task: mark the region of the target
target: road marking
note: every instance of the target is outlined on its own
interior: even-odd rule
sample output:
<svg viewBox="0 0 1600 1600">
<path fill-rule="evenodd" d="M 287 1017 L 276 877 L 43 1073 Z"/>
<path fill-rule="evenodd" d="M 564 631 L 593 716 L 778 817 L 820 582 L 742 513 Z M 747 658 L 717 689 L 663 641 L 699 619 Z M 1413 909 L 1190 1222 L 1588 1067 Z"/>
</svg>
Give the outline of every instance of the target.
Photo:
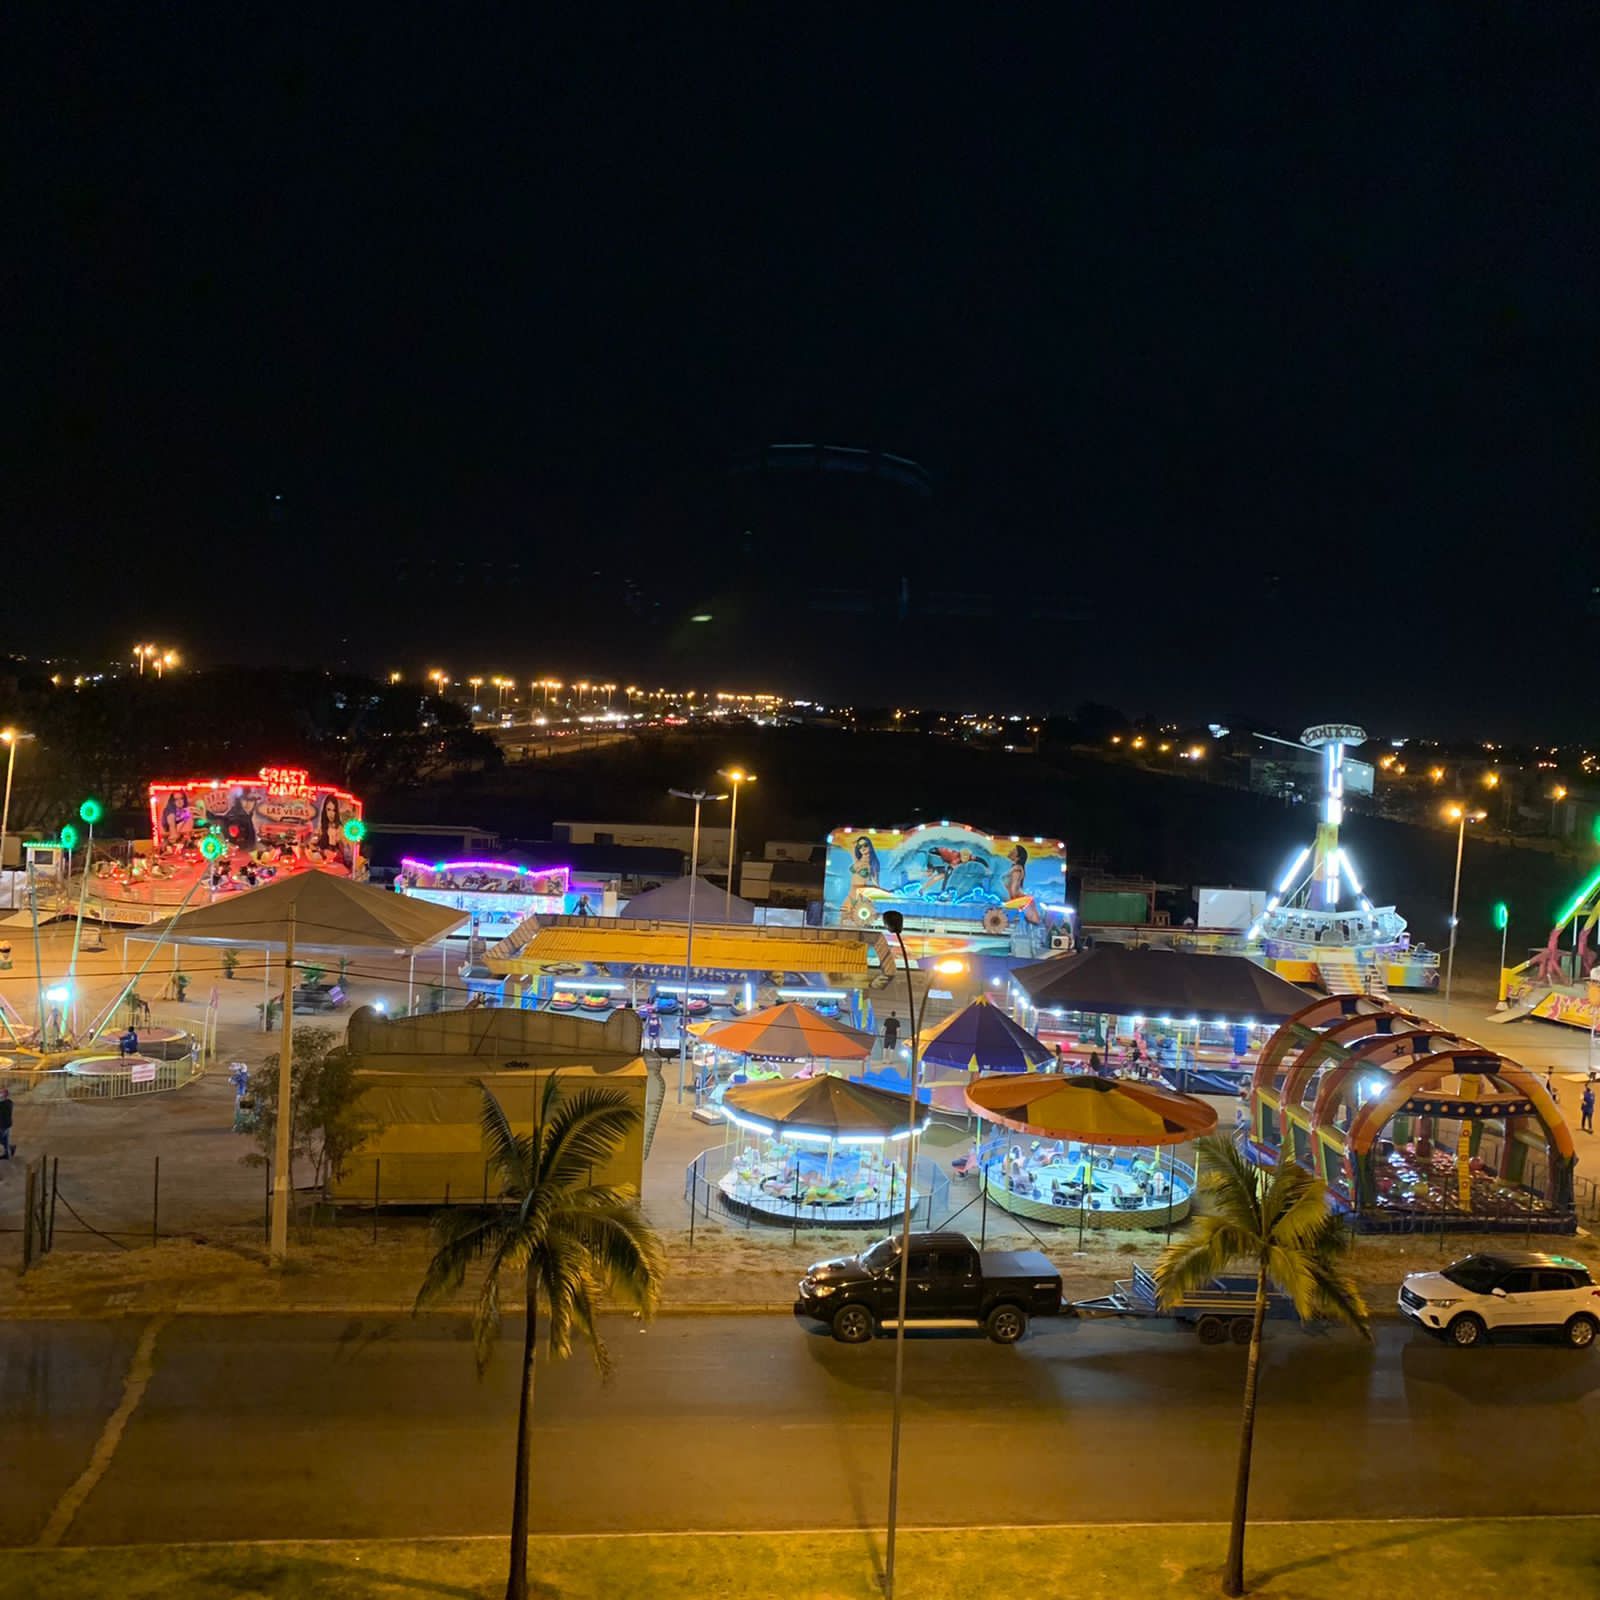
<svg viewBox="0 0 1600 1600">
<path fill-rule="evenodd" d="M 51 1548 L 59 1544 L 82 1505 L 108 1469 L 127 1425 L 142 1399 L 154 1370 L 154 1351 L 158 1336 L 170 1318 L 163 1314 L 147 1323 L 134 1350 L 119 1403 L 105 1424 L 85 1469 L 57 1503 L 37 1540 L 37 1548 Z"/>
<path fill-rule="evenodd" d="M 176 1542 L 153 1542 L 71 1546 L 74 1552 L 238 1549 L 331 1548 L 354 1545 L 505 1544 L 507 1535 L 502 1533 L 377 1536 L 242 1538 Z M 802 1527 L 562 1531 L 531 1529 L 529 1537 L 553 1541 L 744 1539 L 752 1537 L 816 1537 L 879 1529 L 880 1523 L 837 1523 Z M 1594 1513 L 1534 1513 L 1521 1515 L 1250 1519 L 1250 1527 L 1389 1526 L 1436 1526 L 1596 1521 Z M 1109 1529 L 1221 1529 L 1231 1525 L 1225 1520 L 1164 1519 L 1156 1521 L 1092 1521 L 1043 1523 L 901 1524 L 901 1533 L 1026 1533 L 1098 1531 Z M 18 1547 L 9 1553 L 19 1554 L 44 1548 L 42 1544 Z"/>
</svg>

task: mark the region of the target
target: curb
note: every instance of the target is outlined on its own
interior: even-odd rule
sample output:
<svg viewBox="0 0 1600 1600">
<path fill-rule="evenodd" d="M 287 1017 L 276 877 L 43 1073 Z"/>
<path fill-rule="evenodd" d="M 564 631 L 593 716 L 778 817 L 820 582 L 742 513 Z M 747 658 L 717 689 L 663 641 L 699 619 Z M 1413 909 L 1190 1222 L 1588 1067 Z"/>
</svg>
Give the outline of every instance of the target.
<svg viewBox="0 0 1600 1600">
<path fill-rule="evenodd" d="M 218 1305 L 181 1300 L 173 1306 L 127 1306 L 83 1308 L 61 1303 L 0 1309 L 0 1323 L 45 1320 L 96 1322 L 165 1315 L 183 1317 L 360 1316 L 410 1320 L 412 1313 L 411 1305 L 379 1302 L 321 1303 L 294 1303 L 283 1305 Z M 661 1305 L 655 1319 L 751 1315 L 791 1315 L 793 1301 L 777 1302 L 689 1302 Z M 428 1309 L 426 1317 L 458 1317 L 471 1315 L 470 1306 L 446 1305 Z M 1396 1306 L 1368 1308 L 1373 1322 L 1404 1321 Z M 633 1315 L 628 1307 L 603 1308 L 602 1314 Z M 1062 1320 L 1124 1321 L 1117 1318 L 1080 1319 L 1063 1316 Z M 517 1315 L 513 1309 L 504 1313 L 508 1321 Z"/>
</svg>

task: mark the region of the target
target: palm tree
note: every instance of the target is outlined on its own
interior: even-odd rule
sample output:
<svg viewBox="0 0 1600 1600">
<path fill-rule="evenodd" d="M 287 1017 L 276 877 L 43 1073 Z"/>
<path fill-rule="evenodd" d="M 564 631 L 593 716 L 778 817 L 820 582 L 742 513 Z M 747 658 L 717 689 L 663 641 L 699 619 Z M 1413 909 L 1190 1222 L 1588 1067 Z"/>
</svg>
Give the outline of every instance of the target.
<svg viewBox="0 0 1600 1600">
<path fill-rule="evenodd" d="M 499 1331 L 502 1276 L 522 1291 L 525 1311 L 507 1600 L 526 1600 L 530 1434 L 540 1302 L 546 1307 L 549 1359 L 569 1356 L 575 1331 L 589 1346 L 602 1377 L 610 1376 L 611 1357 L 596 1325 L 600 1297 L 610 1289 L 649 1316 L 658 1304 L 664 1260 L 660 1241 L 638 1211 L 635 1190 L 592 1183 L 592 1168 L 608 1161 L 639 1120 L 637 1111 L 614 1089 L 588 1088 L 561 1100 L 553 1073 L 540 1094 L 532 1136 L 517 1138 L 500 1104 L 484 1085 L 481 1118 L 486 1157 L 499 1186 L 498 1203 L 486 1207 L 445 1210 L 434 1218 L 436 1249 L 416 1298 L 414 1313 L 460 1287 L 470 1267 L 482 1261 L 482 1278 L 473 1311 L 474 1354 L 481 1377 Z"/>
<path fill-rule="evenodd" d="M 1257 1166 L 1234 1140 L 1216 1134 L 1200 1141 L 1196 1226 L 1184 1237 L 1166 1246 L 1154 1272 L 1162 1305 L 1170 1306 L 1213 1280 L 1236 1261 L 1254 1264 L 1256 1287 L 1246 1374 L 1239 1456 L 1223 1590 L 1228 1596 L 1242 1596 L 1244 1539 L 1261 1347 L 1269 1284 L 1290 1298 L 1302 1320 L 1320 1319 L 1346 1324 L 1370 1338 L 1367 1307 L 1344 1262 L 1351 1238 L 1342 1220 L 1328 1208 L 1326 1183 L 1285 1156 L 1272 1170 Z"/>
</svg>

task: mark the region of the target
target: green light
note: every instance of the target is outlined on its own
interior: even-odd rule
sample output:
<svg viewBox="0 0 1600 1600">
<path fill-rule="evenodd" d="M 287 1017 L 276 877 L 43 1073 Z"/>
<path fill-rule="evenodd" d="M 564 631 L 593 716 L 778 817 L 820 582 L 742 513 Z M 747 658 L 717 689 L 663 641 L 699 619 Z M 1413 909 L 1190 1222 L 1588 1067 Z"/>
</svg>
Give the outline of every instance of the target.
<svg viewBox="0 0 1600 1600">
<path fill-rule="evenodd" d="M 358 844 L 365 838 L 367 830 L 364 821 L 358 817 L 352 817 L 343 824 L 341 829 L 342 835 L 345 840 L 354 844 Z"/>
<path fill-rule="evenodd" d="M 1556 927 L 1564 926 L 1581 908 L 1600 886 L 1600 869 L 1597 869 L 1556 919 Z"/>
<path fill-rule="evenodd" d="M 62 826 L 60 833 L 60 842 L 63 847 L 70 850 L 76 847 L 79 837 L 77 829 L 69 823 Z"/>
<path fill-rule="evenodd" d="M 209 832 L 200 842 L 199 848 L 202 855 L 207 861 L 214 861 L 222 855 L 226 847 L 220 836 Z"/>
<path fill-rule="evenodd" d="M 713 619 L 713 615 L 708 613 L 700 613 L 691 616 L 690 621 L 694 623 L 710 623 Z"/>
<path fill-rule="evenodd" d="M 1505 902 L 1497 902 L 1494 907 L 1494 925 L 1496 929 L 1503 930 L 1507 928 L 1509 920 L 1509 908 Z"/>
<path fill-rule="evenodd" d="M 101 803 L 92 796 L 85 799 L 79 807 L 79 815 L 82 821 L 91 827 L 102 819 L 104 813 Z"/>
</svg>

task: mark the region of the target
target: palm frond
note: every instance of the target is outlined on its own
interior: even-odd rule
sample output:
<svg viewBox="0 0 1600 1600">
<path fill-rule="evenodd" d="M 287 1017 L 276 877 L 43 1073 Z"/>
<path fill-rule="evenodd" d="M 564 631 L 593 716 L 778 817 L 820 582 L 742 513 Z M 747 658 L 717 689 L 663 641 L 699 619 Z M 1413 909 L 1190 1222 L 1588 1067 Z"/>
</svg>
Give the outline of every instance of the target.
<svg viewBox="0 0 1600 1600">
<path fill-rule="evenodd" d="M 619 1091 L 605 1088 L 587 1088 L 559 1102 L 545 1129 L 539 1163 L 539 1181 L 563 1188 L 586 1185 L 594 1168 L 609 1163 L 616 1149 L 639 1122 L 639 1113 Z"/>
<path fill-rule="evenodd" d="M 571 1311 L 572 1324 L 590 1347 L 597 1370 L 603 1382 L 609 1382 L 614 1373 L 614 1365 L 609 1348 L 599 1330 L 597 1319 L 596 1292 L 593 1285 L 586 1283 L 580 1292 L 574 1295 Z"/>
<path fill-rule="evenodd" d="M 1288 1157 L 1282 1157 L 1271 1173 L 1263 1203 L 1263 1220 L 1266 1230 L 1279 1244 L 1292 1245 L 1307 1243 L 1315 1237 L 1328 1214 L 1326 1183 Z"/>
<path fill-rule="evenodd" d="M 1262 1230 L 1262 1173 L 1233 1139 L 1220 1135 L 1212 1135 L 1200 1140 L 1197 1148 L 1199 1171 L 1196 1188 L 1196 1200 L 1205 1211 L 1225 1217 L 1242 1231 L 1259 1234 Z"/>
<path fill-rule="evenodd" d="M 617 1091 L 595 1087 L 558 1101 L 553 1075 L 537 1100 L 535 1135 L 528 1139 L 515 1139 L 503 1110 L 484 1085 L 481 1118 L 487 1156 L 517 1203 L 485 1212 L 468 1208 L 443 1212 L 434 1220 L 437 1248 L 418 1293 L 417 1308 L 459 1287 L 475 1262 L 482 1266 L 473 1312 L 474 1355 L 481 1372 L 498 1335 L 506 1278 L 515 1273 L 525 1293 L 530 1282 L 548 1307 L 549 1350 L 554 1359 L 569 1355 L 575 1334 L 590 1346 L 603 1377 L 609 1374 L 612 1362 L 597 1320 L 601 1299 L 612 1291 L 651 1314 L 658 1304 L 664 1265 L 663 1247 L 639 1211 L 637 1192 L 629 1186 L 591 1184 L 589 1176 L 594 1167 L 609 1165 L 638 1116 Z"/>
<path fill-rule="evenodd" d="M 575 1208 L 563 1209 L 552 1222 L 580 1244 L 591 1266 L 591 1277 L 600 1287 L 611 1290 L 640 1309 L 648 1318 L 658 1307 L 666 1260 L 659 1240 L 634 1204 Z"/>
<path fill-rule="evenodd" d="M 1260 1245 L 1257 1237 L 1240 1229 L 1228 1218 L 1202 1213 L 1196 1217 L 1190 1231 L 1166 1246 L 1158 1260 L 1153 1272 L 1162 1306 L 1174 1305 L 1190 1293 L 1207 1286 L 1239 1259 L 1259 1259 Z"/>
<path fill-rule="evenodd" d="M 563 1359 L 570 1354 L 574 1302 L 582 1294 L 589 1272 L 589 1261 L 581 1241 L 562 1229 L 556 1228 L 546 1232 L 535 1268 L 548 1304 L 548 1336 L 551 1359 Z"/>
<path fill-rule="evenodd" d="M 503 1107 L 480 1078 L 473 1083 L 482 1091 L 480 1122 L 486 1162 L 499 1181 L 502 1192 L 520 1195 L 525 1193 L 533 1186 L 533 1165 L 531 1140 L 517 1136 Z"/>
<path fill-rule="evenodd" d="M 503 1274 L 523 1279 L 533 1244 L 525 1230 L 509 1227 L 503 1230 L 487 1263 L 473 1311 L 472 1324 L 475 1363 L 480 1377 L 484 1373 L 500 1330 L 500 1282 Z"/>
<path fill-rule="evenodd" d="M 470 1208 L 451 1208 L 435 1214 L 431 1224 L 435 1248 L 414 1302 L 413 1315 L 461 1287 L 468 1269 L 486 1248 L 492 1248 L 509 1219 L 505 1213 L 497 1210 L 488 1212 Z"/>
<path fill-rule="evenodd" d="M 1354 1277 L 1347 1271 L 1346 1262 L 1352 1248 L 1352 1239 L 1343 1219 L 1330 1213 L 1310 1246 L 1311 1270 L 1316 1283 L 1315 1313 L 1318 1317 L 1348 1326 L 1370 1339 L 1370 1313 Z"/>
</svg>

